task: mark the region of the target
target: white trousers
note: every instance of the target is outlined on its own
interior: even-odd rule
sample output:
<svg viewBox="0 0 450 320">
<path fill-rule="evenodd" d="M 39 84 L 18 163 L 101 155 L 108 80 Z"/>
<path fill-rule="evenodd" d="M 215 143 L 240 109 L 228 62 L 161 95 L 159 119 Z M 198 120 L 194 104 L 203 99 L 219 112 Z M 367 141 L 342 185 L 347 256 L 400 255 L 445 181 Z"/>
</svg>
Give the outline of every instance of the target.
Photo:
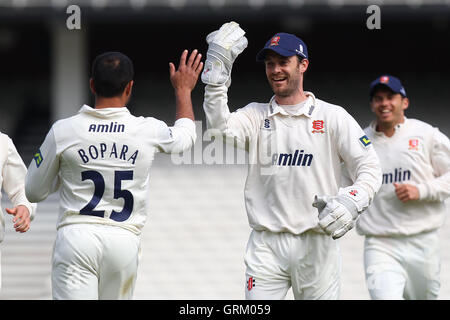
<svg viewBox="0 0 450 320">
<path fill-rule="evenodd" d="M 364 248 L 364 258 L 366 282 L 370 295 L 372 299 L 395 300 L 407 299 L 414 300 L 421 300 L 436 299 L 438 295 L 440 287 L 440 278 L 439 280 L 440 269 L 439 236 L 437 230 L 429 232 L 423 233 L 411 236 L 393 237 L 380 237 L 366 236 Z"/>
<path fill-rule="evenodd" d="M 58 230 L 55 242 L 52 259 L 52 291 L 53 299 L 75 300 L 84 299 L 105 299 L 109 300 L 124 299 L 131 299 L 135 285 L 140 249 L 140 237 L 131 232 L 119 227 L 96 224 L 73 224 L 62 227 Z"/>
<path fill-rule="evenodd" d="M 245 295 L 247 300 L 279 300 L 284 299 L 288 291 L 292 287 L 293 294 L 295 299 L 339 299 L 340 289 L 341 258 L 338 242 L 325 234 L 310 231 L 297 235 L 289 233 L 274 233 L 267 231 L 257 231 L 253 230 L 250 235 L 245 255 L 246 273 L 246 282 Z"/>
</svg>

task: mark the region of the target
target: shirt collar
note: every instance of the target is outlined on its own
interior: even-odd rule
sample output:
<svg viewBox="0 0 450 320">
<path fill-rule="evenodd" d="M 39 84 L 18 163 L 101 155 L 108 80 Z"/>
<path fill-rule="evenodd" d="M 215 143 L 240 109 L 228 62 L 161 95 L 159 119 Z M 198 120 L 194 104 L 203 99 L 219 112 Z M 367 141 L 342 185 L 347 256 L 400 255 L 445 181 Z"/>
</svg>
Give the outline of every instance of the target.
<svg viewBox="0 0 450 320">
<path fill-rule="evenodd" d="M 370 127 L 374 133 L 374 134 L 379 135 L 384 135 L 384 133 L 376 130 L 377 125 L 377 121 L 375 120 L 374 120 L 370 123 Z M 397 132 L 400 131 L 406 124 L 408 120 L 406 116 L 404 116 L 404 122 L 402 123 L 398 123 L 395 127 L 394 129 L 396 133 Z"/>
<path fill-rule="evenodd" d="M 308 97 L 305 103 L 301 109 L 299 110 L 299 114 L 295 116 L 299 116 L 304 115 L 311 118 L 313 113 L 316 108 L 316 103 L 314 93 L 305 91 L 306 96 Z M 278 113 L 284 115 L 289 115 L 276 103 L 274 95 L 269 102 L 269 112 L 268 116 L 271 117 L 277 114 Z"/>
<path fill-rule="evenodd" d="M 79 113 L 85 113 L 96 117 L 103 118 L 109 118 L 114 116 L 121 115 L 130 114 L 130 113 L 127 107 L 116 107 L 97 109 L 91 107 L 85 104 L 80 108 Z"/>
</svg>

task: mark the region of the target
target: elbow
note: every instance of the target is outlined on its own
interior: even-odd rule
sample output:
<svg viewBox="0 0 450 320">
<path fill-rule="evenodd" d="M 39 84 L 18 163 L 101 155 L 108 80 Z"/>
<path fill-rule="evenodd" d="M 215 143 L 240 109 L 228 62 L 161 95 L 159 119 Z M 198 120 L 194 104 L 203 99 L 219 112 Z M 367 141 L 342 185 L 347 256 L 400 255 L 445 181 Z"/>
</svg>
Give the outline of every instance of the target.
<svg viewBox="0 0 450 320">
<path fill-rule="evenodd" d="M 42 201 L 41 197 L 32 191 L 27 188 L 25 189 L 25 193 L 27 200 L 31 203 L 36 203 Z"/>
<path fill-rule="evenodd" d="M 183 134 L 181 139 L 182 141 L 180 150 L 177 152 L 181 152 L 186 151 L 193 147 L 197 138 L 197 135 L 195 127 L 191 128 L 183 128 L 184 134 Z"/>
<path fill-rule="evenodd" d="M 188 150 L 194 145 L 197 138 L 197 129 L 195 125 L 195 123 L 192 124 L 194 125 L 190 125 L 180 126 L 174 134 L 177 138 L 174 139 L 179 139 L 181 142 L 180 146 L 180 150 L 178 150 L 178 152 L 182 152 Z"/>
<path fill-rule="evenodd" d="M 27 191 L 26 192 L 26 196 L 27 200 L 31 203 L 36 203 L 41 201 L 39 197 L 31 192 Z"/>
<path fill-rule="evenodd" d="M 179 154 L 190 150 L 194 145 L 197 137 L 195 133 L 191 133 L 193 134 L 188 134 L 183 137 L 184 138 L 178 139 L 177 143 L 170 148 L 166 149 L 165 153 L 175 154 Z"/>
<path fill-rule="evenodd" d="M 45 200 L 48 194 L 44 193 L 43 192 L 43 188 L 39 186 L 35 187 L 31 186 L 31 184 L 27 183 L 25 185 L 25 195 L 27 199 L 30 203 L 36 203 Z"/>
</svg>

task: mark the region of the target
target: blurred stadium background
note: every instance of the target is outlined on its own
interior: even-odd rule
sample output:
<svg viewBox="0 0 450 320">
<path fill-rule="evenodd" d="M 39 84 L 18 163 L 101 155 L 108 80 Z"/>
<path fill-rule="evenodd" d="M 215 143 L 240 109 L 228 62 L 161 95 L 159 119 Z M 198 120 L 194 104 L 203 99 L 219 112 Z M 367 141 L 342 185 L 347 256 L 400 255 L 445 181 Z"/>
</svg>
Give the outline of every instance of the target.
<svg viewBox="0 0 450 320">
<path fill-rule="evenodd" d="M 177 62 L 182 49 L 198 49 L 206 55 L 206 35 L 228 20 L 238 21 L 247 33 L 248 47 L 235 63 L 229 97 L 232 111 L 252 101 L 266 102 L 271 96 L 262 65 L 255 62 L 255 54 L 273 34 L 281 31 L 295 33 L 307 43 L 311 64 L 306 75 L 305 88 L 324 100 L 344 106 L 365 128 L 373 118 L 368 106 L 368 84 L 383 72 L 401 78 L 411 102 L 406 116 L 430 122 L 450 137 L 450 75 L 450 0 L 241 0 L 84 0 L 76 1 L 54 0 L 0 0 L 0 131 L 10 135 L 27 166 L 53 121 L 75 114 L 83 103 L 92 104 L 88 83 L 91 62 L 96 55 L 111 50 L 124 52 L 134 61 L 136 77 L 133 97 L 128 107 L 137 115 L 153 116 L 172 124 L 174 120 L 174 98 L 168 75 L 168 62 Z M 243 193 L 246 171 L 245 165 L 174 165 L 167 156 L 160 155 L 156 158 L 152 173 L 150 216 L 142 236 L 142 255 L 134 299 L 243 299 L 245 286 L 243 256 L 249 232 L 245 211 Z M 50 265 L 59 197 L 55 194 L 39 205 L 37 215 L 30 231 L 25 234 L 15 234 L 10 217 L 6 217 L 6 236 L 1 246 L 2 282 L 1 299 L 51 299 Z M 368 299 L 362 261 L 363 238 L 352 231 L 341 242 L 343 256 L 342 299 Z M 442 285 L 440 299 L 450 299 L 450 227 L 447 222 L 442 231 Z M 366 26 L 367 6 L 375 3 L 381 7 L 381 30 L 369 30 Z M 81 30 L 68 30 L 66 8 L 73 3 L 81 8 Z M 202 107 L 203 87 L 200 81 L 193 94 L 196 118 L 204 122 Z M 9 204 L 3 195 L 2 208 Z"/>
</svg>

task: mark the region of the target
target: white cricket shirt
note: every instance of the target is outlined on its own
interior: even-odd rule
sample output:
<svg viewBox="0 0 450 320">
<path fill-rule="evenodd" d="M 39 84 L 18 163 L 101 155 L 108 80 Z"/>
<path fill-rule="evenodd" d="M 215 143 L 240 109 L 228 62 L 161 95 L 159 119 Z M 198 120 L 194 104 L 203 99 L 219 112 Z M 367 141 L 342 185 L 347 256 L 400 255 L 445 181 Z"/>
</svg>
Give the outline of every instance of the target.
<svg viewBox="0 0 450 320">
<path fill-rule="evenodd" d="M 394 135 L 390 137 L 376 131 L 375 122 L 364 130 L 370 139 L 379 157 L 383 172 L 383 179 L 381 188 L 370 206 L 359 218 L 357 222 L 357 230 L 359 234 L 380 236 L 399 235 L 410 235 L 439 228 L 443 224 L 446 211 L 444 200 L 450 196 L 450 140 L 436 128 L 424 122 L 414 119 L 405 119 L 405 122 L 396 126 Z M 396 197 L 394 183 L 406 183 L 415 185 L 419 188 L 420 199 L 403 203 Z"/>
<path fill-rule="evenodd" d="M 77 115 L 54 123 L 29 168 L 26 178 L 26 195 L 30 201 L 42 201 L 60 186 L 60 212 L 57 223 L 57 228 L 74 223 L 94 223 L 119 226 L 139 234 L 146 221 L 149 178 L 150 168 L 156 152 L 173 153 L 182 152 L 192 146 L 196 138 L 194 121 L 186 118 L 178 119 L 173 127 L 168 127 L 165 123 L 154 118 L 134 117 L 126 107 L 97 109 L 84 105 Z"/>
<path fill-rule="evenodd" d="M 27 169 L 22 159 L 18 153 L 11 139 L 7 135 L 0 132 L 0 167 L 1 171 L 0 178 L 0 182 L 1 190 L 5 191 L 10 200 L 13 207 L 20 205 L 23 205 L 27 207 L 30 214 L 30 219 L 33 220 L 36 208 L 36 204 L 33 204 L 28 201 L 25 195 L 25 176 L 27 172 Z M 0 207 L 0 220 L 1 224 L 0 231 L 0 242 L 2 242 L 4 238 L 5 226 L 5 220 L 3 208 Z M 0 191 L 0 201 L 2 196 Z"/>
<path fill-rule="evenodd" d="M 249 153 L 249 166 L 245 189 L 245 203 L 250 226 L 256 230 L 268 230 L 274 232 L 289 232 L 297 235 L 309 229 L 321 230 L 318 224 L 318 210 L 312 206 L 315 195 L 337 195 L 341 178 L 341 162 L 344 161 L 356 177 L 354 185 L 365 189 L 371 200 L 381 185 L 381 170 L 376 153 L 358 123 L 341 107 L 316 99 L 312 93 L 306 92 L 308 98 L 296 116 L 290 115 L 272 99 L 269 103 L 251 103 L 242 108 L 230 113 L 227 103 L 227 87 L 206 85 L 204 107 L 208 126 L 218 134 L 223 134 L 229 140 L 234 139 L 238 145 L 247 149 Z"/>
</svg>

